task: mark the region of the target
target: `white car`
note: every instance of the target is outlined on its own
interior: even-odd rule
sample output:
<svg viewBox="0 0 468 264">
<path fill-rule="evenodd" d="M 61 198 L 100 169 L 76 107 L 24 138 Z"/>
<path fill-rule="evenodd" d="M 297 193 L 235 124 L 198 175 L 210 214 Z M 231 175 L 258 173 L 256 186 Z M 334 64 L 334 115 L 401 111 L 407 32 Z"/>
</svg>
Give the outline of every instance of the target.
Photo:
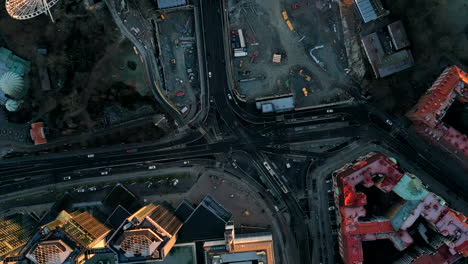
<svg viewBox="0 0 468 264">
<path fill-rule="evenodd" d="M 63 180 L 71 180 L 71 176 L 65 176 L 67 177 L 63 177 Z"/>
<path fill-rule="evenodd" d="M 392 126 L 393 124 L 388 118 L 385 122 L 389 125 Z"/>
<path fill-rule="evenodd" d="M 178 179 L 174 179 L 172 182 L 172 185 L 175 186 L 179 183 L 179 180 Z"/>
<path fill-rule="evenodd" d="M 186 165 L 190 163 L 189 161 L 184 161 L 183 164 Z"/>
<path fill-rule="evenodd" d="M 335 210 L 335 208 L 336 207 L 332 206 L 327 209 L 330 211 Z"/>
<path fill-rule="evenodd" d="M 93 187 L 89 187 L 88 190 L 91 191 L 95 191 L 98 189 L 96 187 L 92 186 Z"/>
<path fill-rule="evenodd" d="M 89 154 L 88 153 L 87 158 L 94 158 L 95 154 Z"/>
<path fill-rule="evenodd" d="M 85 192 L 85 189 L 81 188 L 76 190 L 78 191 L 77 192 L 81 193 Z"/>
<path fill-rule="evenodd" d="M 332 109 L 327 109 L 326 112 L 328 113 L 332 113 L 335 111 Z"/>
<path fill-rule="evenodd" d="M 231 94 L 227 94 L 229 100 L 232 100 L 232 98 Z"/>
<path fill-rule="evenodd" d="M 212 77 L 212 73 L 210 72 L 208 72 L 208 77 L 211 78 Z"/>
<path fill-rule="evenodd" d="M 150 170 L 152 170 L 156 169 L 156 166 L 155 165 L 151 165 L 147 168 Z"/>
<path fill-rule="evenodd" d="M 107 171 L 103 171 L 100 173 L 103 177 L 104 176 L 109 174 L 109 171 L 105 170 Z"/>
</svg>

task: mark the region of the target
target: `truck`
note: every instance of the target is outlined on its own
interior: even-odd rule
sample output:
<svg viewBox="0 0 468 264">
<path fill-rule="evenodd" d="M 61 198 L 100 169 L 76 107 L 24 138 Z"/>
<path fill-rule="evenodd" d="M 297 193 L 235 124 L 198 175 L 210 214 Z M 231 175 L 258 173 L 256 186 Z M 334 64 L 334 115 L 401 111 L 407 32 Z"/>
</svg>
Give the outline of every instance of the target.
<svg viewBox="0 0 468 264">
<path fill-rule="evenodd" d="M 238 31 L 240 46 L 241 48 L 245 48 L 246 47 L 245 40 L 242 29 L 238 29 Z"/>
<path fill-rule="evenodd" d="M 244 57 L 248 55 L 248 53 L 244 51 L 235 51 L 234 53 L 234 57 Z"/>
</svg>

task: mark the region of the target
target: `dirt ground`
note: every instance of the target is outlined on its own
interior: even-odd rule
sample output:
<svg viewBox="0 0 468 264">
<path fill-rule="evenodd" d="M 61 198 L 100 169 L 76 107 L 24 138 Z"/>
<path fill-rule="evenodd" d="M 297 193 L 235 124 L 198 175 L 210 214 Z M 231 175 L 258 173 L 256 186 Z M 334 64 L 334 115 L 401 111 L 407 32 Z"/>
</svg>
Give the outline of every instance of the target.
<svg viewBox="0 0 468 264">
<path fill-rule="evenodd" d="M 196 105 L 196 98 L 200 92 L 196 43 L 195 34 L 194 17 L 193 10 L 182 10 L 165 14 L 166 18 L 157 24 L 159 33 L 158 37 L 161 50 L 161 60 L 163 64 L 166 86 L 165 88 L 171 100 L 181 108 L 186 105 Z M 185 96 L 177 96 L 177 92 L 185 92 Z"/>
<path fill-rule="evenodd" d="M 413 1 L 397 0 L 385 0 L 383 5 L 392 12 L 390 16 L 396 20 L 401 19 L 406 27 L 416 65 L 409 69 L 382 80 L 374 80 L 367 84 L 376 104 L 385 110 L 400 114 L 404 113 L 415 104 L 419 98 L 433 83 L 446 66 L 457 64 L 466 70 L 468 65 L 468 22 L 466 18 L 468 13 L 468 2 L 464 0 L 417 0 Z"/>
<path fill-rule="evenodd" d="M 252 100 L 293 93 L 297 107 L 305 107 L 340 100 L 339 96 L 341 92 L 334 84 L 343 80 L 344 72 L 340 55 L 339 35 L 334 32 L 335 23 L 331 14 L 325 6 L 310 3 L 299 8 L 291 8 L 295 1 L 278 0 L 270 1 L 266 4 L 257 0 L 229 0 L 229 13 L 231 30 L 242 29 L 245 37 L 248 56 L 233 59 L 233 71 L 235 80 L 258 78 L 257 80 L 237 83 L 240 94 L 247 100 Z M 324 45 L 323 49 L 314 51 L 314 55 L 325 64 L 323 68 L 314 62 L 309 53 L 310 49 L 320 45 Z M 286 11 L 295 31 L 290 30 L 283 19 L 281 11 Z M 297 73 L 299 69 L 303 69 L 311 77 L 311 81 L 305 82 L 297 81 L 305 78 Z M 283 54 L 282 63 L 278 64 L 272 62 L 273 53 Z M 307 89 L 310 94 L 306 97 L 302 92 L 303 87 Z M 258 54 L 253 62 L 252 59 L 254 54 Z"/>
</svg>

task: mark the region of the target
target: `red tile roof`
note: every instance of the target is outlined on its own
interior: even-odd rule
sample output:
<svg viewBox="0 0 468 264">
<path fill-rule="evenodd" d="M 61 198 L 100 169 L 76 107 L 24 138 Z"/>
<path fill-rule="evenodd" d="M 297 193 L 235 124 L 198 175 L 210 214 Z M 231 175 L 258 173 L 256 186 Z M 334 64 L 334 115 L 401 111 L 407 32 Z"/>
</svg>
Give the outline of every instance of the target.
<svg viewBox="0 0 468 264">
<path fill-rule="evenodd" d="M 47 140 L 44 133 L 44 123 L 42 122 L 36 122 L 38 123 L 33 123 L 32 122 L 30 131 L 31 139 L 34 141 L 35 145 L 38 145 L 47 143 Z"/>
<path fill-rule="evenodd" d="M 451 66 L 446 68 L 426 93 L 420 98 L 418 102 L 406 115 L 414 124 L 417 132 L 431 139 L 433 144 L 441 145 L 447 151 L 463 158 L 468 159 L 468 138 L 457 130 L 443 123 L 442 119 L 454 100 L 458 100 L 465 103 L 468 102 L 468 74 L 456 66 Z"/>
<path fill-rule="evenodd" d="M 430 222 L 436 231 L 451 240 L 447 243 L 447 253 L 442 258 L 446 260 L 451 260 L 461 255 L 468 256 L 468 225 L 466 216 L 447 207 L 443 199 L 430 192 L 423 200 L 417 201 L 417 207 L 412 210 L 409 215 L 405 216 L 403 224 L 396 230 L 392 223 L 393 219 L 380 216 L 371 221 L 362 222 L 358 219 L 366 215 L 366 210 L 363 206 L 367 204 L 367 199 L 364 193 L 356 192 L 356 185 L 361 184 L 368 188 L 376 185 L 382 192 L 390 192 L 400 180 L 405 172 L 389 158 L 379 153 L 370 153 L 354 164 L 349 164 L 335 172 L 333 177 L 334 187 L 339 189 L 335 192 L 335 202 L 338 207 L 339 216 L 341 224 L 339 239 L 341 255 L 345 264 L 359 263 L 364 261 L 363 256 L 362 241 L 370 241 L 378 239 L 389 239 L 398 250 L 403 250 L 414 242 L 410 234 L 406 231 L 408 227 L 412 226 L 419 217 L 423 217 L 426 221 Z M 427 256 L 421 256 L 423 262 L 416 263 L 432 263 L 428 261 L 438 263 L 438 259 Z M 454 263 L 449 261 L 446 263 Z"/>
</svg>

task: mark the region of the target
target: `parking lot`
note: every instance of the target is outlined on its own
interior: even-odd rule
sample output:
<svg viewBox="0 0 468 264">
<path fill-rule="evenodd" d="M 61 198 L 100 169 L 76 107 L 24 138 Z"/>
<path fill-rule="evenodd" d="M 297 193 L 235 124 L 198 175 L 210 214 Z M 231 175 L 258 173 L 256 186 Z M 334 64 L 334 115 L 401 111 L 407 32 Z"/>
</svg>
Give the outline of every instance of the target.
<svg viewBox="0 0 468 264">
<path fill-rule="evenodd" d="M 228 1 L 231 45 L 233 57 L 232 64 L 232 70 L 235 86 L 242 98 L 248 101 L 252 101 L 285 95 L 294 95 L 296 107 L 307 107 L 339 101 L 348 98 L 335 84 L 343 79 L 344 74 L 339 53 L 340 49 L 337 41 L 338 35 L 333 32 L 338 27 L 322 16 L 326 10 L 322 6 L 314 5 L 293 6 L 294 2 L 283 0 L 276 0 L 270 1 L 266 4 L 257 0 L 243 0 L 238 2 L 234 1 Z M 311 50 L 317 60 L 316 62 L 311 55 Z M 310 27 L 314 23 L 318 27 Z M 240 53 L 242 49 L 245 53 Z M 322 23 L 323 27 L 319 27 Z"/>
</svg>

